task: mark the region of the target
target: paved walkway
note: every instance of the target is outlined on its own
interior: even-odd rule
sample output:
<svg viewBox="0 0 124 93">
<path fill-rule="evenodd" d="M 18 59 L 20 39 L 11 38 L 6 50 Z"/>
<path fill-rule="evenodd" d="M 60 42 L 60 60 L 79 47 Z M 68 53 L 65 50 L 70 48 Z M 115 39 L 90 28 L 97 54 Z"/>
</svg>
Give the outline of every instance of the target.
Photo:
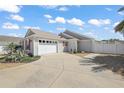
<svg viewBox="0 0 124 93">
<path fill-rule="evenodd" d="M 24 65 L 19 66 L 2 70 L 0 70 L 0 87 L 19 87 L 24 88 L 29 87 L 33 88 L 33 87 L 37 88 L 42 87 L 40 88 L 46 87 L 44 88 L 53 87 L 57 88 L 60 87 L 64 88 L 69 87 L 73 88 L 82 87 L 124 87 L 124 79 L 119 75 L 117 75 L 113 73 L 110 71 L 104 71 L 96 73 L 96 72 L 91 71 L 93 65 L 94 67 L 95 65 L 96 64 L 90 65 L 85 65 L 87 58 L 92 58 L 98 55 L 96 54 L 91 54 L 87 56 L 83 59 L 80 57 L 68 54 L 63 53 L 61 54 L 55 54 L 45 55 L 41 57 L 41 59 L 35 62 Z M 83 61 L 85 63 L 82 65 Z"/>
</svg>

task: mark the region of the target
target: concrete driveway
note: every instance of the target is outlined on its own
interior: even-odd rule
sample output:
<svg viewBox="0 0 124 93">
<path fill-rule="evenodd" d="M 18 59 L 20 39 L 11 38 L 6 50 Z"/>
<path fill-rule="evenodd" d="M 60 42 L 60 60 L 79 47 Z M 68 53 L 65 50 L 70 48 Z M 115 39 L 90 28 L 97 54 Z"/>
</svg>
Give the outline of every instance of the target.
<svg viewBox="0 0 124 93">
<path fill-rule="evenodd" d="M 0 87 L 13 87 L 30 88 L 28 87 L 35 88 L 41 88 L 46 87 L 44 88 L 53 87 L 57 88 L 60 87 L 64 88 L 68 87 L 75 88 L 80 87 L 84 88 L 82 87 L 124 87 L 124 79 L 119 75 L 117 75 L 113 73 L 110 71 L 103 71 L 98 73 L 90 71 L 93 65 L 81 65 L 80 61 L 86 60 L 86 59 L 91 57 L 92 58 L 98 55 L 99 54 L 90 54 L 86 56 L 86 57 L 82 59 L 83 58 L 74 55 L 63 53 L 61 54 L 51 54 L 42 56 L 40 60 L 28 64 L 2 70 L 0 70 Z"/>
</svg>

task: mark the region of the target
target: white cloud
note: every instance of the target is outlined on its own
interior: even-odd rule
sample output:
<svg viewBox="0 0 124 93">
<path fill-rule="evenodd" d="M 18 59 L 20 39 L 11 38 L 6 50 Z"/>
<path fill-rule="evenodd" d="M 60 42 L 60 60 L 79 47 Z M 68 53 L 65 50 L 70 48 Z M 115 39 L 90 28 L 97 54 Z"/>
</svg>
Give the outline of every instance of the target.
<svg viewBox="0 0 124 93">
<path fill-rule="evenodd" d="M 108 31 L 115 34 L 115 30 L 110 30 Z"/>
<path fill-rule="evenodd" d="M 25 19 L 21 16 L 16 14 L 15 15 L 11 14 L 13 15 L 10 15 L 10 18 L 14 20 L 23 22 L 24 20 Z"/>
<path fill-rule="evenodd" d="M 19 37 L 24 37 L 24 35 L 22 34 L 12 33 L 7 34 L 10 36 Z"/>
<path fill-rule="evenodd" d="M 97 35 L 91 32 L 87 32 L 83 34 L 93 38 L 97 38 Z"/>
<path fill-rule="evenodd" d="M 68 8 L 64 6 L 65 7 L 61 7 L 57 10 L 62 11 L 67 11 L 68 9 Z"/>
<path fill-rule="evenodd" d="M 107 25 L 111 24 L 111 20 L 109 19 L 90 19 L 88 22 L 88 23 L 96 26 Z"/>
<path fill-rule="evenodd" d="M 88 22 L 88 23 L 96 26 L 100 26 L 100 24 L 101 24 L 99 20 L 95 19 L 90 19 Z"/>
<path fill-rule="evenodd" d="M 40 29 L 40 27 L 38 26 L 24 26 L 23 29 Z"/>
<path fill-rule="evenodd" d="M 83 30 L 83 28 L 81 27 L 79 27 L 79 30 Z"/>
<path fill-rule="evenodd" d="M 119 15 L 124 16 L 124 12 L 118 12 Z"/>
<path fill-rule="evenodd" d="M 7 29 L 13 29 L 17 30 L 21 28 L 16 24 L 10 23 L 11 22 L 6 22 L 5 24 L 4 22 L 2 28 Z"/>
<path fill-rule="evenodd" d="M 122 33 L 123 34 L 119 33 L 116 33 L 119 38 L 119 39 L 124 40 L 124 34 Z"/>
<path fill-rule="evenodd" d="M 58 7 L 58 5 L 41 5 L 41 7 L 48 9 L 54 9 Z"/>
<path fill-rule="evenodd" d="M 66 20 L 62 17 L 57 17 L 53 20 L 54 19 L 48 19 L 48 23 L 61 23 L 65 24 L 66 22 Z"/>
<path fill-rule="evenodd" d="M 0 11 L 4 11 L 12 13 L 19 13 L 19 12 L 21 8 L 21 6 L 13 5 L 0 5 Z"/>
<path fill-rule="evenodd" d="M 55 32 L 51 30 L 47 31 L 52 33 Z"/>
<path fill-rule="evenodd" d="M 110 8 L 104 8 L 108 11 L 112 11 L 112 9 Z"/>
<path fill-rule="evenodd" d="M 85 23 L 81 20 L 76 18 L 71 18 L 73 19 L 67 20 L 68 23 L 74 25 L 82 27 Z"/>
<path fill-rule="evenodd" d="M 54 9 L 60 11 L 68 11 L 68 8 L 66 6 L 56 5 L 42 5 L 40 6 L 46 9 Z"/>
<path fill-rule="evenodd" d="M 62 24 L 66 23 L 66 20 L 62 17 L 56 17 L 55 21 L 58 23 L 64 23 Z"/>
<path fill-rule="evenodd" d="M 52 16 L 48 14 L 46 14 L 43 16 L 49 19 L 53 17 Z"/>
<path fill-rule="evenodd" d="M 66 30 L 66 28 L 62 27 L 58 27 L 55 29 L 60 30 Z"/>
<path fill-rule="evenodd" d="M 117 21 L 119 22 L 115 22 L 113 25 L 114 28 L 116 26 L 121 22 Z"/>
<path fill-rule="evenodd" d="M 56 23 L 56 21 L 51 19 L 48 19 L 48 23 Z"/>
<path fill-rule="evenodd" d="M 107 25 L 111 24 L 111 20 L 109 19 L 100 19 L 99 21 L 102 23 L 100 24 Z"/>
</svg>

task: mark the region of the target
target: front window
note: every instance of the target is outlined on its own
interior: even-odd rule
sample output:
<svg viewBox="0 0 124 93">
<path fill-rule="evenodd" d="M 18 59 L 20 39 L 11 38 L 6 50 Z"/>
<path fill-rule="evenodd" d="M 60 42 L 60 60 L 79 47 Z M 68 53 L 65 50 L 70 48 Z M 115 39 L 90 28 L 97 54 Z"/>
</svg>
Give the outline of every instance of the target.
<svg viewBox="0 0 124 93">
<path fill-rule="evenodd" d="M 39 44 L 40 43 L 43 41 L 39 40 Z"/>
<path fill-rule="evenodd" d="M 68 46 L 68 43 L 63 41 L 63 46 Z"/>
<path fill-rule="evenodd" d="M 43 40 L 43 43 L 45 43 L 45 40 Z"/>
</svg>

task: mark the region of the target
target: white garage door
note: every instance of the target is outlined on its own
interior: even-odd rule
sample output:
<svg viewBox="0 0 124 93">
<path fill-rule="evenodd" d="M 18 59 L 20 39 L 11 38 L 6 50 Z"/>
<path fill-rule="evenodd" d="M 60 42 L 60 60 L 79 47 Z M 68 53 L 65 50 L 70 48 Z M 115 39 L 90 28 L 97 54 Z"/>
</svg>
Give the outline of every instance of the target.
<svg viewBox="0 0 124 93">
<path fill-rule="evenodd" d="M 38 45 L 38 55 L 47 54 L 52 53 L 56 53 L 57 52 L 57 48 L 56 44 L 40 44 L 42 45 Z"/>
</svg>

